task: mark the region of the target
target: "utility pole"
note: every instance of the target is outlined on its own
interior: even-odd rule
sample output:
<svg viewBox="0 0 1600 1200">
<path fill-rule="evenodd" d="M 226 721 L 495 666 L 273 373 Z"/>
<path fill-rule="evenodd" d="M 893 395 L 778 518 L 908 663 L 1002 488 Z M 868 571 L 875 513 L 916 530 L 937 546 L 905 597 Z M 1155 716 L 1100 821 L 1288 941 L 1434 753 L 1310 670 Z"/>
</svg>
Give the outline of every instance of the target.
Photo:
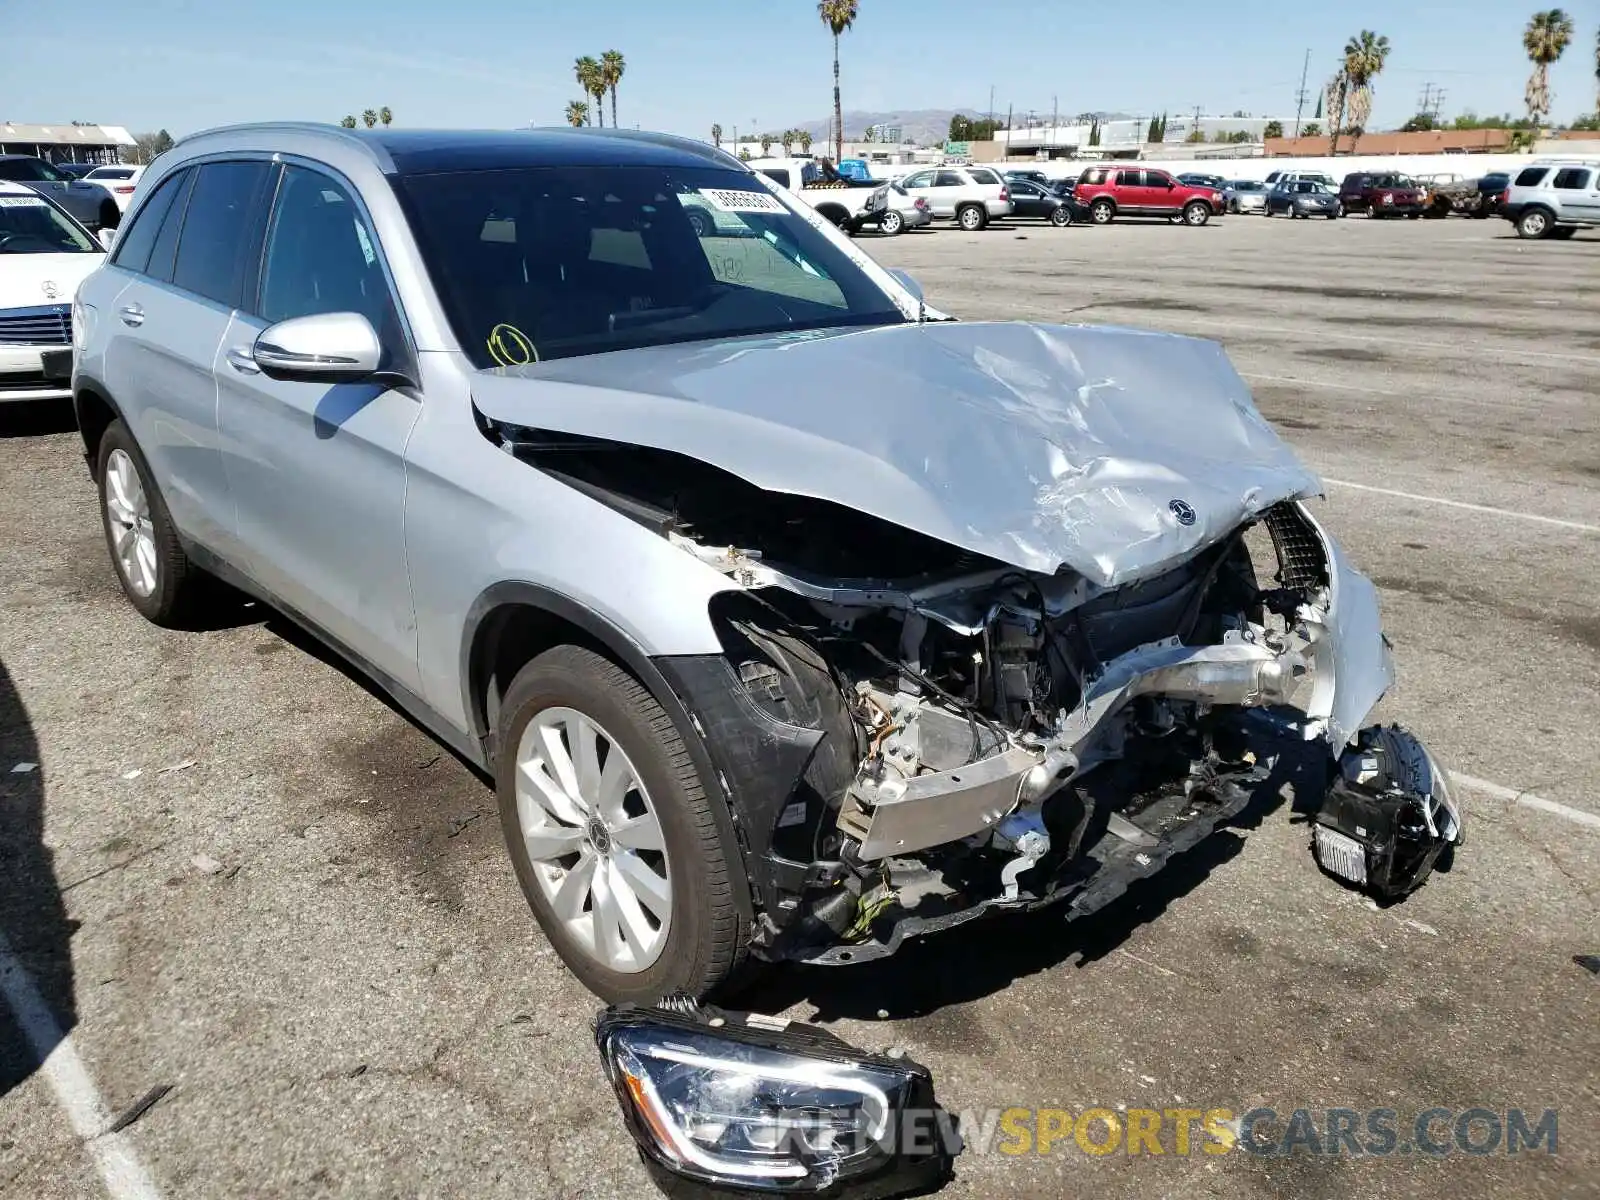
<svg viewBox="0 0 1600 1200">
<path fill-rule="evenodd" d="M 1197 138 L 1196 135 L 1201 133 L 1201 128 L 1200 124 L 1201 120 L 1202 106 L 1196 105 L 1194 109 L 1194 122 L 1189 136 L 1198 142 L 1203 140 L 1203 136 Z"/>
<path fill-rule="evenodd" d="M 1013 106 L 1008 102 L 1008 112 L 1006 124 L 1007 135 L 1005 153 L 1003 161 L 1009 161 L 1012 148 L 1012 128 Z"/>
<path fill-rule="evenodd" d="M 1050 148 L 1054 147 L 1059 117 L 1058 97 L 1053 94 L 1052 101 L 1052 110 L 1051 131 L 1049 141 Z"/>
<path fill-rule="evenodd" d="M 992 84 L 988 110 L 988 119 L 991 125 L 993 125 L 995 116 L 995 88 Z"/>
<path fill-rule="evenodd" d="M 1424 86 L 1422 95 L 1419 100 L 1418 115 L 1428 115 L 1437 123 L 1444 96 L 1443 88 L 1428 82 Z"/>
<path fill-rule="evenodd" d="M 1304 107 L 1309 97 L 1307 89 L 1307 82 L 1311 49 L 1307 48 L 1305 55 L 1301 82 L 1296 97 L 1297 104 L 1294 137 L 1298 139 L 1300 135 L 1301 123 Z"/>
</svg>

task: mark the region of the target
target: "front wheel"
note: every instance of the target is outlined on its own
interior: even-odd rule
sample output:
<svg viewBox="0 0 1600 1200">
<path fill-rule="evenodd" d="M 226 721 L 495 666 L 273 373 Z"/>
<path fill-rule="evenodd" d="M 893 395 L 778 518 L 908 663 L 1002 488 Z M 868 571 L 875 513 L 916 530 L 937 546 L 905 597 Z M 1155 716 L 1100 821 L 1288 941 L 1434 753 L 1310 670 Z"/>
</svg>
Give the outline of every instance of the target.
<svg viewBox="0 0 1600 1200">
<path fill-rule="evenodd" d="M 887 236 L 897 236 L 904 230 L 904 219 L 899 211 L 891 209 L 884 214 L 879 226 L 881 232 Z"/>
<path fill-rule="evenodd" d="M 743 958 L 747 939 L 730 876 L 738 854 L 723 844 L 712 803 L 680 731 L 646 688 L 622 667 L 587 649 L 563 644 L 533 659 L 515 676 L 501 704 L 495 772 L 503 834 L 522 890 L 552 946 L 578 979 L 604 1001 L 648 1003 L 672 992 L 702 997 L 724 981 Z"/>
<path fill-rule="evenodd" d="M 1211 212 L 1208 206 L 1199 202 L 1190 202 L 1183 211 L 1183 218 L 1186 224 L 1192 227 L 1201 227 L 1207 224 L 1211 216 Z"/>
<path fill-rule="evenodd" d="M 155 484 L 148 465 L 126 425 L 119 419 L 111 423 L 101 438 L 97 463 L 97 481 L 103 527 L 109 553 L 125 596 L 138 612 L 153 623 L 165 627 L 182 627 L 203 584 L 203 573 L 192 565 L 181 544 L 165 502 Z"/>
<path fill-rule="evenodd" d="M 956 214 L 959 227 L 967 232 L 974 232 L 982 230 L 987 223 L 985 210 L 972 204 L 961 208 Z"/>
<path fill-rule="evenodd" d="M 1550 236 L 1555 239 L 1564 240 L 1570 239 L 1574 237 L 1578 231 L 1577 227 L 1557 227 L 1550 231 Z"/>
<path fill-rule="evenodd" d="M 1094 202 L 1091 208 L 1091 218 L 1094 223 L 1104 225 L 1111 223 L 1114 218 L 1115 212 L 1114 206 L 1109 200 L 1102 199 Z"/>
<path fill-rule="evenodd" d="M 1519 236 L 1526 239 L 1539 239 L 1548 235 L 1552 227 L 1548 214 L 1544 210 L 1534 209 L 1522 214 L 1517 223 L 1516 228 Z"/>
<path fill-rule="evenodd" d="M 1061 205 L 1050 212 L 1049 222 L 1053 227 L 1064 227 L 1070 224 L 1071 214 L 1066 205 Z"/>
</svg>

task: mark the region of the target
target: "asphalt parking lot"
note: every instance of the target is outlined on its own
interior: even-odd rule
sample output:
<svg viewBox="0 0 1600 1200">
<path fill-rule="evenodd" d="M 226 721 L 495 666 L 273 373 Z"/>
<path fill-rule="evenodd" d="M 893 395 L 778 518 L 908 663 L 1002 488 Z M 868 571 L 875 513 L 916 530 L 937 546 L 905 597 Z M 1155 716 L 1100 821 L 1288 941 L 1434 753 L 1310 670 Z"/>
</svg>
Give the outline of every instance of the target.
<svg viewBox="0 0 1600 1200">
<path fill-rule="evenodd" d="M 1401 679 L 1382 712 L 1412 726 L 1467 783 L 1468 842 L 1451 868 L 1401 905 L 1379 910 L 1317 872 L 1290 807 L 1265 805 L 1084 926 L 1044 917 L 958 929 L 869 968 L 782 972 L 750 998 L 875 1049 L 895 1044 L 931 1067 L 947 1107 L 1396 1109 L 1402 1121 L 1428 1108 L 1557 1111 L 1557 1153 L 1336 1155 L 1086 1154 L 1066 1139 L 1050 1154 L 966 1153 L 948 1196 L 1594 1196 L 1600 1175 L 1600 980 L 1573 962 L 1600 944 L 1600 237 L 1522 243 L 1504 222 L 1293 222 L 1231 217 L 1197 230 L 1159 223 L 1059 230 L 1035 225 L 861 239 L 862 248 L 918 277 L 931 303 L 963 317 L 1114 322 L 1221 339 L 1282 432 L 1329 482 L 1325 516 L 1355 562 L 1378 581 Z M 145 624 L 117 592 L 75 432 L 57 413 L 0 410 L 0 920 L 11 963 L 0 1013 L 0 1196 L 126 1196 L 346 1196 L 609 1197 L 652 1194 L 600 1074 L 587 1025 L 596 1003 L 558 964 L 527 912 L 502 849 L 491 789 L 285 622 L 250 606 L 220 613 L 208 632 L 170 633 Z M 14 1010 L 30 990 L 69 1038 L 36 1070 Z M 164 1085 L 171 1088 L 120 1133 L 84 1139 Z"/>
</svg>

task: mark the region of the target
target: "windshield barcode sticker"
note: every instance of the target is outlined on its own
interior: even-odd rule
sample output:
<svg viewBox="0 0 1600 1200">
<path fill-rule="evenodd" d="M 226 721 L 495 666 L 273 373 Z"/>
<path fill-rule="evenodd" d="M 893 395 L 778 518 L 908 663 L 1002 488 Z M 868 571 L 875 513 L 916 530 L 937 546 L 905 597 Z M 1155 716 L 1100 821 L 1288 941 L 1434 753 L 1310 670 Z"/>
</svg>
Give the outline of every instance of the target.
<svg viewBox="0 0 1600 1200">
<path fill-rule="evenodd" d="M 786 214 L 788 210 L 776 197 L 766 193 L 738 190 L 702 188 L 699 192 L 713 207 L 723 212 L 736 213 L 745 212 Z"/>
<path fill-rule="evenodd" d="M 8 196 L 0 196 L 0 207 L 47 207 L 46 201 L 40 198 L 34 197 Z"/>
</svg>

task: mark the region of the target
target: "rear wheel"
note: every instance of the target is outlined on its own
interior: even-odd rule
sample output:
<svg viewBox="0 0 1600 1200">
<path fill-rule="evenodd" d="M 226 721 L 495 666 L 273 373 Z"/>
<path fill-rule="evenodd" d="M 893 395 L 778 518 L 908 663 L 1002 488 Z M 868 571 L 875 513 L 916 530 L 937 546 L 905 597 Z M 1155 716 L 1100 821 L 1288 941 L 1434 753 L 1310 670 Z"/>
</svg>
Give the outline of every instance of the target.
<svg viewBox="0 0 1600 1200">
<path fill-rule="evenodd" d="M 1103 225 L 1111 223 L 1115 215 L 1115 207 L 1111 201 L 1105 199 L 1095 200 L 1091 207 L 1091 217 L 1094 223 Z"/>
<path fill-rule="evenodd" d="M 879 226 L 881 232 L 887 236 L 897 236 L 904 230 L 904 220 L 900 212 L 890 209 L 883 216 Z"/>
<path fill-rule="evenodd" d="M 1526 239 L 1536 239 L 1546 237 L 1553 227 L 1548 213 L 1542 209 L 1530 209 L 1522 214 L 1517 222 L 1516 228 L 1519 236 Z"/>
<path fill-rule="evenodd" d="M 956 219 L 960 228 L 969 232 L 981 231 L 987 223 L 987 214 L 981 206 L 973 205 L 965 205 L 957 210 Z"/>
<path fill-rule="evenodd" d="M 153 623 L 165 627 L 182 627 L 204 583 L 204 574 L 190 563 L 148 465 L 124 422 L 115 419 L 101 437 L 96 474 L 107 547 L 125 596 L 138 612 Z"/>
<path fill-rule="evenodd" d="M 585 648 L 565 645 L 541 654 L 517 673 L 501 705 L 495 771 L 503 833 L 523 892 L 554 949 L 582 983 L 607 1002 L 649 1002 L 676 991 L 702 997 L 726 979 L 744 955 L 747 930 L 734 901 L 730 862 L 738 858 L 723 845 L 706 787 L 672 719 L 639 681 L 616 664 Z"/>
</svg>

